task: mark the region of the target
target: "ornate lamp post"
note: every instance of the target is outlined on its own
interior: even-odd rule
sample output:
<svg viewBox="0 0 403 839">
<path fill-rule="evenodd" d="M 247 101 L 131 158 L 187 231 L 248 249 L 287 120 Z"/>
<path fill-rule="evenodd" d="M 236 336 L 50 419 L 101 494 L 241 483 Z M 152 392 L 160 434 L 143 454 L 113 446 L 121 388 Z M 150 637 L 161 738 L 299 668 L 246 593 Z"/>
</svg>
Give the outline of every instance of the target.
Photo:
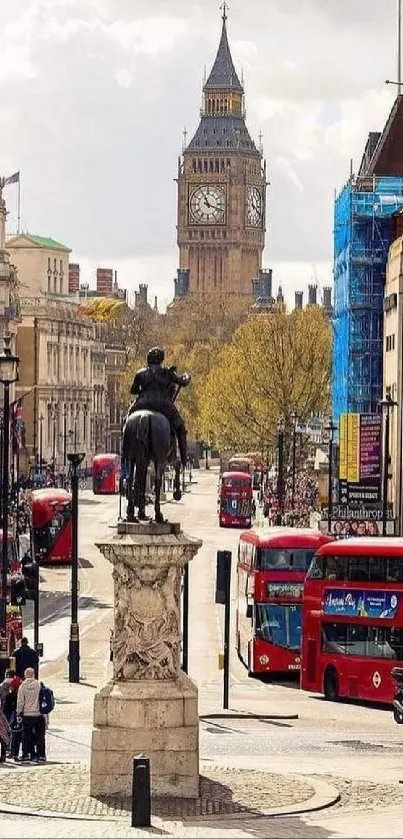
<svg viewBox="0 0 403 839">
<path fill-rule="evenodd" d="M 43 426 L 44 418 L 43 414 L 41 414 L 38 421 L 39 423 L 39 439 L 38 462 L 38 470 L 39 474 L 42 474 L 43 449 Z"/>
<path fill-rule="evenodd" d="M 284 493 L 285 489 L 284 472 L 284 419 L 280 418 L 277 424 L 277 428 L 278 436 L 277 440 L 278 452 L 277 494 L 278 511 L 276 524 L 281 526 L 284 509 Z"/>
<path fill-rule="evenodd" d="M 292 454 L 292 485 L 291 506 L 294 512 L 295 487 L 296 477 L 296 436 L 297 432 L 296 430 L 298 418 L 297 414 L 293 411 L 290 416 L 293 424 Z"/>
<path fill-rule="evenodd" d="M 52 467 L 53 483 L 55 486 L 56 474 L 56 432 L 58 413 L 58 407 L 57 403 L 52 403 L 51 407 L 52 425 Z"/>
<path fill-rule="evenodd" d="M 10 420 L 10 385 L 18 380 L 19 357 L 13 355 L 10 348 L 11 336 L 5 333 L 4 338 L 4 349 L 0 356 L 0 381 L 3 386 L 3 442 L 2 473 L 2 559 L 1 573 L 2 587 L 1 612 L 1 631 L 2 635 L 1 654 L 3 661 L 7 656 L 7 586 L 8 564 L 8 537 L 9 487 L 9 442 Z"/>
<path fill-rule="evenodd" d="M 328 436 L 328 534 L 331 534 L 332 530 L 333 495 L 333 458 L 334 438 L 334 434 L 336 427 L 330 419 L 324 430 L 327 432 Z"/>
<path fill-rule="evenodd" d="M 390 427 L 390 412 L 398 403 L 392 399 L 391 395 L 387 395 L 386 398 L 379 402 L 382 412 L 385 408 L 385 418 L 383 438 L 382 473 L 382 535 L 387 536 L 388 491 L 389 473 L 389 462 L 390 454 L 389 449 Z"/>
</svg>

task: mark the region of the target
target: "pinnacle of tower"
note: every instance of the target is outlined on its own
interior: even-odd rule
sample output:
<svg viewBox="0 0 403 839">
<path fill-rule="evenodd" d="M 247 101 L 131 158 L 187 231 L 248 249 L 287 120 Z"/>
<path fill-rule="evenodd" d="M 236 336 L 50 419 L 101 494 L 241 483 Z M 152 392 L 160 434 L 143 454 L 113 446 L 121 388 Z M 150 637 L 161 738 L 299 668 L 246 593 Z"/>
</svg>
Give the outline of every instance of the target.
<svg viewBox="0 0 403 839">
<path fill-rule="evenodd" d="M 223 8 L 221 37 L 215 61 L 209 76 L 203 88 L 204 91 L 213 90 L 236 90 L 243 93 L 243 87 L 239 79 L 234 66 L 228 41 L 226 22 L 227 16 L 226 12 L 228 4 L 224 3 Z"/>
</svg>

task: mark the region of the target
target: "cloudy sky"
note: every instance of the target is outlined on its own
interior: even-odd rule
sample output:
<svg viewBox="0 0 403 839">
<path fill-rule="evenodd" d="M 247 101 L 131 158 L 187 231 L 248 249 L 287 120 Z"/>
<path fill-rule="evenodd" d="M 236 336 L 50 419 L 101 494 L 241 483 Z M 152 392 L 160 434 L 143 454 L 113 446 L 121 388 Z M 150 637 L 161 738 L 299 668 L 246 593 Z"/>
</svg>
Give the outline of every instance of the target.
<svg viewBox="0 0 403 839">
<path fill-rule="evenodd" d="M 220 35 L 220 0 L 12 0 L 0 0 L 2 43 L 0 54 L 0 172 L 6 175 L 21 169 L 22 227 L 32 233 L 56 238 L 72 248 L 72 260 L 82 263 L 82 279 L 92 281 L 97 265 L 117 268 L 120 284 L 133 291 L 143 281 L 164 305 L 173 297 L 173 278 L 178 263 L 176 241 L 176 172 L 184 125 L 192 135 L 197 126 L 204 64 L 208 71 L 214 59 Z M 321 287 L 331 281 L 333 195 L 347 179 L 351 157 L 357 169 L 368 131 L 382 128 L 397 89 L 383 84 L 386 78 L 396 79 L 396 0 L 231 0 L 228 27 L 235 65 L 244 71 L 248 128 L 256 139 L 261 129 L 269 173 L 268 228 L 263 265 L 274 268 L 276 283 L 281 282 L 290 298 L 295 288 L 304 288 L 315 277 Z M 8 232 L 16 230 L 16 186 L 9 186 L 5 192 L 9 209 Z"/>
</svg>

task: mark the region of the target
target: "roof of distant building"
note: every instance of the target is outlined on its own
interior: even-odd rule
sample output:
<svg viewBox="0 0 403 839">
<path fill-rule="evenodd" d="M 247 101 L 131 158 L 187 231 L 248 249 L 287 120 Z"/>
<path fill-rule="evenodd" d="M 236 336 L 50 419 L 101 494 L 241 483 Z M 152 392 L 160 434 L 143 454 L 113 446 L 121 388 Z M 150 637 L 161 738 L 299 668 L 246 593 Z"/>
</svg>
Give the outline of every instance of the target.
<svg viewBox="0 0 403 839">
<path fill-rule="evenodd" d="M 22 233 L 20 234 L 16 234 L 8 237 L 7 243 L 10 243 L 14 240 L 22 239 L 26 239 L 30 241 L 36 245 L 45 249 L 55 250 L 62 251 L 71 252 L 71 249 L 50 237 L 45 237 L 29 234 L 31 233 Z"/>
<path fill-rule="evenodd" d="M 367 168 L 363 175 L 388 176 L 399 177 L 403 176 L 403 161 L 401 152 L 403 140 L 403 95 L 399 94 L 396 98 L 382 132 L 377 141 Z"/>
</svg>

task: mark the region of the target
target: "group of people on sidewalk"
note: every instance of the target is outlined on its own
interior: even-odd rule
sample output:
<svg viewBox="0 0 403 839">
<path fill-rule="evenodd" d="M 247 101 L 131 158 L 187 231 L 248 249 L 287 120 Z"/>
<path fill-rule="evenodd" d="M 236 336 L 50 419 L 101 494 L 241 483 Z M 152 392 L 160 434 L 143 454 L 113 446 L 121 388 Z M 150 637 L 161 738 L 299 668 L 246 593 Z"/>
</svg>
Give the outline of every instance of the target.
<svg viewBox="0 0 403 839">
<path fill-rule="evenodd" d="M 8 754 L 15 762 L 35 762 L 39 764 L 46 762 L 45 738 L 49 715 L 54 706 L 53 692 L 37 679 L 39 661 L 37 652 L 29 647 L 27 639 L 23 638 L 20 646 L 14 653 L 16 668 L 7 670 L 3 681 L 0 685 L 0 762 L 4 762 Z M 22 754 L 20 758 L 21 746 Z"/>
</svg>

